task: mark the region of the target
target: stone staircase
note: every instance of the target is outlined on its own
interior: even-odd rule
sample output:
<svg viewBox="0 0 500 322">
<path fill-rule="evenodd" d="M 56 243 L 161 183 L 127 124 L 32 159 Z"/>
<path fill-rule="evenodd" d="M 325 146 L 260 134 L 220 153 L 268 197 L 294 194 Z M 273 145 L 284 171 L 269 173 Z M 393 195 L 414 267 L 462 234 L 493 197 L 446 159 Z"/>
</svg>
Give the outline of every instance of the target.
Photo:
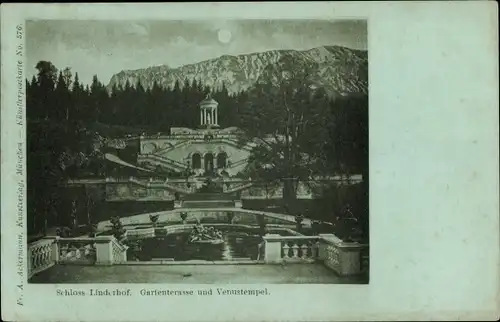
<svg viewBox="0 0 500 322">
<path fill-rule="evenodd" d="M 182 208 L 222 208 L 235 207 L 236 198 L 237 197 L 231 194 L 213 193 L 193 193 L 195 194 L 184 195 L 182 203 Z"/>
<path fill-rule="evenodd" d="M 182 208 L 231 208 L 235 207 L 235 203 L 234 201 L 224 200 L 211 200 L 207 201 L 199 200 L 193 200 L 189 201 L 183 201 L 182 206 Z"/>
<path fill-rule="evenodd" d="M 177 171 L 187 170 L 187 165 L 171 159 L 157 155 L 151 154 L 140 154 L 137 158 L 138 163 L 141 164 L 147 162 L 154 165 L 158 165 L 163 167 Z"/>
</svg>

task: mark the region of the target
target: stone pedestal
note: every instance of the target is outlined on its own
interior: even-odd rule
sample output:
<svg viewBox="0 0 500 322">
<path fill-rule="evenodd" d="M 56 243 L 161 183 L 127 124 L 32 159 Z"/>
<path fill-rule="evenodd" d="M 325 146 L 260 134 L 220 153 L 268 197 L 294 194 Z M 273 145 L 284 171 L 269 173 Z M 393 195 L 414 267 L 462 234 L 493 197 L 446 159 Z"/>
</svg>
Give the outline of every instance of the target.
<svg viewBox="0 0 500 322">
<path fill-rule="evenodd" d="M 266 263 L 274 263 L 281 262 L 282 260 L 281 252 L 282 250 L 282 243 L 280 239 L 281 236 L 276 234 L 268 234 L 263 237 L 265 242 L 264 247 L 264 259 Z"/>
<path fill-rule="evenodd" d="M 361 248 L 356 246 L 352 248 L 346 248 L 342 249 L 339 253 L 340 266 L 340 270 L 339 274 L 344 276 L 361 274 L 360 265 L 361 258 L 360 254 Z"/>
<path fill-rule="evenodd" d="M 54 263 L 58 263 L 59 261 L 59 238 L 61 237 L 55 237 L 51 247 L 51 259 Z M 53 239 L 52 236 L 51 239 Z"/>
<path fill-rule="evenodd" d="M 113 263 L 113 257 L 111 239 L 114 237 L 110 236 L 99 236 L 97 237 L 96 238 L 96 265 L 112 265 Z"/>
<path fill-rule="evenodd" d="M 318 254 L 318 259 L 322 261 L 326 266 L 333 270 L 338 274 L 342 276 L 346 276 L 357 275 L 361 273 L 361 252 L 368 246 L 357 243 L 348 243 L 344 242 L 334 235 L 332 234 L 320 234 L 321 239 Z"/>
</svg>

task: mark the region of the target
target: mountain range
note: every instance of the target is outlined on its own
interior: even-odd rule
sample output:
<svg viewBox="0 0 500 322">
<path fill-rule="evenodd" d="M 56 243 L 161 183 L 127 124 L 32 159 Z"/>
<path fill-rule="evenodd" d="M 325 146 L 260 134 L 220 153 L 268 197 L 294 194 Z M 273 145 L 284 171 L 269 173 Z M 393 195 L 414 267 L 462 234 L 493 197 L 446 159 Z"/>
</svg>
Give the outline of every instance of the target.
<svg viewBox="0 0 500 322">
<path fill-rule="evenodd" d="M 166 65 L 156 66 L 134 70 L 125 70 L 113 75 L 107 87 L 109 91 L 115 86 L 125 86 L 127 81 L 134 86 L 139 80 L 145 88 L 151 88 L 155 82 L 162 87 L 174 87 L 176 80 L 182 86 L 187 79 L 190 83 L 195 79 L 204 85 L 213 88 L 220 88 L 224 84 L 230 94 L 236 93 L 250 89 L 257 84 L 265 83 L 276 85 L 293 72 L 308 70 L 309 80 L 316 85 L 336 94 L 345 95 L 353 93 L 368 93 L 368 51 L 357 50 L 339 46 L 323 46 L 301 51 L 293 50 L 275 50 L 234 56 L 226 55 L 217 58 L 173 68 Z"/>
</svg>

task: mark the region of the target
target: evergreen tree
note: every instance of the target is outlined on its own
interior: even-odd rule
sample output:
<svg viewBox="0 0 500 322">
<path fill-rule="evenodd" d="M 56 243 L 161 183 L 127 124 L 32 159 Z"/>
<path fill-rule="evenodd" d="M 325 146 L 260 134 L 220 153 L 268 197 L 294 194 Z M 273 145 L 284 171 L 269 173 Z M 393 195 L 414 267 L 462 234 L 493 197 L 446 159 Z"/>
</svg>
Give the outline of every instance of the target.
<svg viewBox="0 0 500 322">
<path fill-rule="evenodd" d="M 112 87 L 109 99 L 109 105 L 107 109 L 108 113 L 107 112 L 108 118 L 107 116 L 106 122 L 110 124 L 115 124 L 120 121 L 119 120 L 119 107 L 120 107 L 118 99 L 120 94 L 119 89 L 116 83 L 115 82 Z"/>
<path fill-rule="evenodd" d="M 38 98 L 40 96 L 39 91 L 39 86 L 37 80 L 35 76 L 33 76 L 31 82 L 27 81 L 26 92 L 26 116 L 28 121 L 32 121 L 41 119 L 43 117 Z"/>
<path fill-rule="evenodd" d="M 54 119 L 58 121 L 67 121 L 69 105 L 71 104 L 71 99 L 70 92 L 66 83 L 63 76 L 63 72 L 60 72 L 59 75 L 54 93 Z"/>
<path fill-rule="evenodd" d="M 54 101 L 54 91 L 57 78 L 57 69 L 51 62 L 45 61 L 39 61 L 35 67 L 38 71 L 38 87 L 39 91 L 36 99 L 40 102 L 39 106 L 41 110 L 40 116 L 45 119 L 49 119 L 49 117 L 54 115 L 54 112 L 52 108 Z"/>
<path fill-rule="evenodd" d="M 90 92 L 89 94 L 90 102 L 89 106 L 90 108 L 87 115 L 87 121 L 92 122 L 99 122 L 99 120 L 101 112 L 101 106 L 100 102 L 101 94 L 101 85 L 98 79 L 97 75 L 93 75 L 92 83 L 90 87 Z"/>
<path fill-rule="evenodd" d="M 79 79 L 78 73 L 75 73 L 75 76 L 72 88 L 72 107 L 73 113 L 74 115 L 72 116 L 73 120 L 78 121 L 76 120 L 81 120 L 83 115 L 83 92 Z"/>
<path fill-rule="evenodd" d="M 133 98 L 133 114 L 129 116 L 132 116 L 135 118 L 136 122 L 142 125 L 147 125 L 147 121 L 145 115 L 146 115 L 145 110 L 145 104 L 147 100 L 146 96 L 146 92 L 140 80 L 141 79 L 138 79 L 135 90 L 135 94 Z"/>
</svg>

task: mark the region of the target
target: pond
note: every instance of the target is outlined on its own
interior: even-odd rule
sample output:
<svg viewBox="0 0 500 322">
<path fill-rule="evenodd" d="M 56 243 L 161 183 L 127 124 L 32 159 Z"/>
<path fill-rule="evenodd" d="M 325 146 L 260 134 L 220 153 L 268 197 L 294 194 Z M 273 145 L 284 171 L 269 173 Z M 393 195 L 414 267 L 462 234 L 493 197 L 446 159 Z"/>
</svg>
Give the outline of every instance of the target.
<svg viewBox="0 0 500 322">
<path fill-rule="evenodd" d="M 195 260 L 218 261 L 251 260 L 257 260 L 259 257 L 259 246 L 263 241 L 262 236 L 258 227 L 253 228 L 231 227 L 216 227 L 216 229 L 222 232 L 222 237 L 223 243 L 217 244 L 198 244 L 189 242 L 190 230 L 171 233 L 167 235 L 157 235 L 154 237 L 141 238 L 132 242 L 127 254 L 128 261 L 143 261 L 166 260 L 180 261 Z M 290 236 L 294 233 L 284 229 L 269 229 L 267 233 L 278 234 L 284 236 Z"/>
</svg>

